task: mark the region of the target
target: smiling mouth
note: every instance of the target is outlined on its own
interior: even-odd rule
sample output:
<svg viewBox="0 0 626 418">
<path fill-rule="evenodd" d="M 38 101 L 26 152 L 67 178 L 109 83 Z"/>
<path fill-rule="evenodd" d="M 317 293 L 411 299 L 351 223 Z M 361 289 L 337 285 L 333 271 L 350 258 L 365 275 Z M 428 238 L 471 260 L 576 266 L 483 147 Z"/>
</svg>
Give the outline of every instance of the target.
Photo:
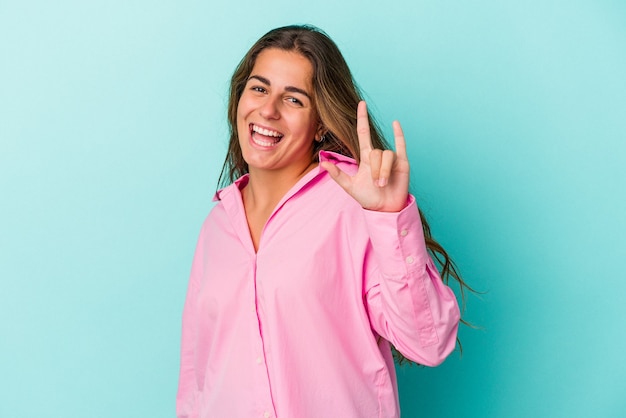
<svg viewBox="0 0 626 418">
<path fill-rule="evenodd" d="M 257 145 L 264 147 L 271 147 L 277 145 L 281 141 L 284 136 L 283 134 L 277 131 L 266 129 L 258 126 L 254 124 L 250 124 L 250 133 L 252 141 Z"/>
</svg>

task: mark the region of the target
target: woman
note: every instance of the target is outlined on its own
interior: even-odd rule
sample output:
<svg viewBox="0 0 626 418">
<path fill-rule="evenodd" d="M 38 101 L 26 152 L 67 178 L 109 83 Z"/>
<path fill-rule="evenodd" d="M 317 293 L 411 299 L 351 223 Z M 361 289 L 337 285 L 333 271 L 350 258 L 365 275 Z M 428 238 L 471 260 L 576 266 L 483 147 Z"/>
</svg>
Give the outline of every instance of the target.
<svg viewBox="0 0 626 418">
<path fill-rule="evenodd" d="M 229 107 L 230 143 L 221 178 L 232 184 L 216 192 L 217 203 L 203 224 L 194 258 L 183 316 L 180 381 L 177 399 L 177 417 L 268 417 L 291 418 L 322 417 L 399 417 L 398 395 L 391 345 L 409 359 L 424 365 L 438 365 L 454 349 L 460 312 L 453 292 L 443 283 L 426 247 L 424 230 L 431 247 L 448 257 L 428 236 L 413 197 L 408 193 L 409 165 L 400 123 L 394 122 L 396 153 L 387 148 L 376 126 L 370 122 L 348 67 L 335 44 L 321 30 L 307 26 L 290 26 L 269 31 L 247 52 L 232 77 Z"/>
</svg>

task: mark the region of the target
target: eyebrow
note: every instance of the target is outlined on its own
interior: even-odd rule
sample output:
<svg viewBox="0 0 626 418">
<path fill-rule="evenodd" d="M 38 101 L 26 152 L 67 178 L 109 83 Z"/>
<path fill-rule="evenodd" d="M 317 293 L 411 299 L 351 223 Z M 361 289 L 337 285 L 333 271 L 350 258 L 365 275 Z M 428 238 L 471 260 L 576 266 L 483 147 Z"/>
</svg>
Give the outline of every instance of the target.
<svg viewBox="0 0 626 418">
<path fill-rule="evenodd" d="M 310 94 L 306 91 L 300 88 L 292 86 L 285 86 L 285 91 L 302 94 L 303 95 L 309 99 L 311 99 L 311 98 Z M 248 81 L 252 79 L 256 79 L 265 84 L 269 86 L 271 86 L 271 85 L 270 81 L 266 78 L 258 75 L 251 75 L 248 79 Z"/>
</svg>

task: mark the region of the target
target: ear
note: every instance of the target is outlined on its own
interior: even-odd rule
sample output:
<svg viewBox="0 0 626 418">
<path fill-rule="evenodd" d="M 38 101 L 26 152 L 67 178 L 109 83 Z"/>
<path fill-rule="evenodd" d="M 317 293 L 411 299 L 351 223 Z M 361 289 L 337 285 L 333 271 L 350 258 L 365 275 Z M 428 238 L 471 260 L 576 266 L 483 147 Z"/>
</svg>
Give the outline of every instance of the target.
<svg viewBox="0 0 626 418">
<path fill-rule="evenodd" d="M 329 130 L 320 123 L 316 132 L 315 137 L 315 141 L 319 143 L 323 142 L 325 140 L 325 136 L 328 131 Z"/>
</svg>

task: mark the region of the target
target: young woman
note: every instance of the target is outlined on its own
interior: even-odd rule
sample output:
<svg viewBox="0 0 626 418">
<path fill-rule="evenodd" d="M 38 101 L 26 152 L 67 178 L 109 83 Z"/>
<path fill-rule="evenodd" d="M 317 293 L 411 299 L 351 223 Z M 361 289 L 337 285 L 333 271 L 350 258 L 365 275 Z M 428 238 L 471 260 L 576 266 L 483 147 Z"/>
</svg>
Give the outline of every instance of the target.
<svg viewBox="0 0 626 418">
<path fill-rule="evenodd" d="M 345 61 L 334 42 L 316 27 L 290 26 L 269 31 L 247 52 L 232 76 L 228 117 L 231 132 L 229 148 L 220 182 L 231 184 L 216 193 L 217 203 L 203 224 L 194 258 L 183 316 L 180 380 L 177 398 L 177 417 L 388 418 L 400 416 L 392 346 L 406 358 L 424 365 L 439 365 L 454 348 L 460 312 L 454 294 L 443 282 L 429 254 L 442 254 L 447 267 L 446 252 L 431 239 L 413 198 L 408 192 L 409 170 L 404 137 L 399 122 L 393 122 L 396 152 L 388 150 L 377 127 L 371 122 Z"/>
</svg>

